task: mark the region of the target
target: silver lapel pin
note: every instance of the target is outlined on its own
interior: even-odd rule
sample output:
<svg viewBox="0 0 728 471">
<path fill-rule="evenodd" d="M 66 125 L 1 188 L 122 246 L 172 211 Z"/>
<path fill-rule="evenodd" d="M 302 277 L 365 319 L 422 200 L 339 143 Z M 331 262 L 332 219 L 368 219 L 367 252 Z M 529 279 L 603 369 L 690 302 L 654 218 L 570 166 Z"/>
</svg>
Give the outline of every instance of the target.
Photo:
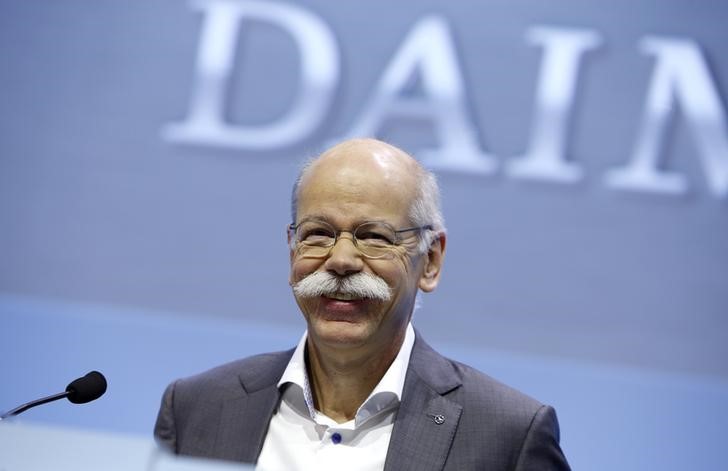
<svg viewBox="0 0 728 471">
<path fill-rule="evenodd" d="M 427 415 L 431 417 L 432 417 L 433 421 L 438 425 L 442 425 L 445 421 L 445 416 L 441 414 L 435 414 L 437 415 L 429 414 Z"/>
</svg>

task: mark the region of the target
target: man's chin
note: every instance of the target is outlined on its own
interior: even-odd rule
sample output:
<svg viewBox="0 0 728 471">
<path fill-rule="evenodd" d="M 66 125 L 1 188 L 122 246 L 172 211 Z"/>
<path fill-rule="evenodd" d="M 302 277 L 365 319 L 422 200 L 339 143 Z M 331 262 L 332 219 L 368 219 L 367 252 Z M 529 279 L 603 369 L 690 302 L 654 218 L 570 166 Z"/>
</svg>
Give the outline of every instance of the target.
<svg viewBox="0 0 728 471">
<path fill-rule="evenodd" d="M 349 348 L 364 345 L 370 337 L 371 333 L 371 325 L 363 319 L 355 320 L 350 318 L 344 319 L 319 318 L 309 321 L 309 333 L 314 342 L 320 342 L 329 346 L 335 346 L 343 348 Z"/>
</svg>

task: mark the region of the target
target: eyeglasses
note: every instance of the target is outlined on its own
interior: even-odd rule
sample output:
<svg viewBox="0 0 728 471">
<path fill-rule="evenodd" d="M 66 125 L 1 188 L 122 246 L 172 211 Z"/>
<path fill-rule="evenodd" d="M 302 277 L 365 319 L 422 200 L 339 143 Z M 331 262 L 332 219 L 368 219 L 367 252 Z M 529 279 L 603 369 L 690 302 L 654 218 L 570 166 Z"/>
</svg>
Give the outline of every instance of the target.
<svg viewBox="0 0 728 471">
<path fill-rule="evenodd" d="M 389 224 L 382 222 L 365 222 L 350 231 L 338 230 L 325 221 L 311 219 L 303 221 L 296 225 L 292 224 L 288 226 L 289 243 L 292 250 L 302 257 L 320 258 L 326 257 L 339 238 L 342 232 L 349 232 L 352 236 L 352 241 L 363 256 L 372 259 L 387 258 L 393 256 L 395 251 L 408 237 L 402 237 L 403 233 L 414 232 L 419 233 L 424 230 L 432 230 L 433 226 L 427 225 L 396 230 Z"/>
</svg>

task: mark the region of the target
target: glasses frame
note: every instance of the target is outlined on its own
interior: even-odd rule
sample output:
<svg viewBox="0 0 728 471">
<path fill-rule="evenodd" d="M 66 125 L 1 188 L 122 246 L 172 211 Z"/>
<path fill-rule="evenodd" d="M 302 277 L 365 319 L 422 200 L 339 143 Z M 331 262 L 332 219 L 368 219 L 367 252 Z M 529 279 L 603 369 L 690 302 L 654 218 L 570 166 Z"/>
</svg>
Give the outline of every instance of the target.
<svg viewBox="0 0 728 471">
<path fill-rule="evenodd" d="M 385 253 L 379 256 L 373 256 L 365 253 L 359 245 L 359 241 L 354 235 L 360 227 L 369 224 L 379 224 L 389 227 L 394 235 L 395 239 L 393 247 L 399 247 L 405 239 L 399 235 L 403 233 L 417 231 L 417 235 L 426 230 L 434 230 L 433 226 L 429 224 L 401 229 L 395 229 L 391 224 L 381 221 L 366 221 L 359 224 L 351 230 L 340 230 L 336 228 L 331 224 L 323 220 L 313 218 L 311 219 L 304 219 L 297 224 L 291 223 L 287 227 L 289 246 L 294 252 L 299 253 L 298 243 L 296 233 L 299 227 L 303 224 L 310 222 L 320 223 L 331 228 L 334 235 L 333 241 L 330 245 L 320 246 L 316 246 L 327 249 L 322 255 L 302 255 L 308 258 L 326 258 L 330 253 L 331 249 L 335 246 L 339 239 L 341 234 L 345 232 L 351 234 L 351 238 L 352 242 L 362 256 L 369 259 L 380 259 L 389 257 L 390 253 Z"/>
</svg>

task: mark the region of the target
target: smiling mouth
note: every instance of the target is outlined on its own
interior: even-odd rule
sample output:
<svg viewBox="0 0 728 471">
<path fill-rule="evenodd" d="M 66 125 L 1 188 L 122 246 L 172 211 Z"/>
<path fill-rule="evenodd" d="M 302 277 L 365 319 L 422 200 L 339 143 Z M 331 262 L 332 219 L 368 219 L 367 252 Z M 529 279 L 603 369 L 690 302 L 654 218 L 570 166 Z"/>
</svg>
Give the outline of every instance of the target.
<svg viewBox="0 0 728 471">
<path fill-rule="evenodd" d="M 343 293 L 335 293 L 333 294 L 329 294 L 325 295 L 326 298 L 339 301 L 357 301 L 363 299 L 354 295 Z"/>
</svg>

